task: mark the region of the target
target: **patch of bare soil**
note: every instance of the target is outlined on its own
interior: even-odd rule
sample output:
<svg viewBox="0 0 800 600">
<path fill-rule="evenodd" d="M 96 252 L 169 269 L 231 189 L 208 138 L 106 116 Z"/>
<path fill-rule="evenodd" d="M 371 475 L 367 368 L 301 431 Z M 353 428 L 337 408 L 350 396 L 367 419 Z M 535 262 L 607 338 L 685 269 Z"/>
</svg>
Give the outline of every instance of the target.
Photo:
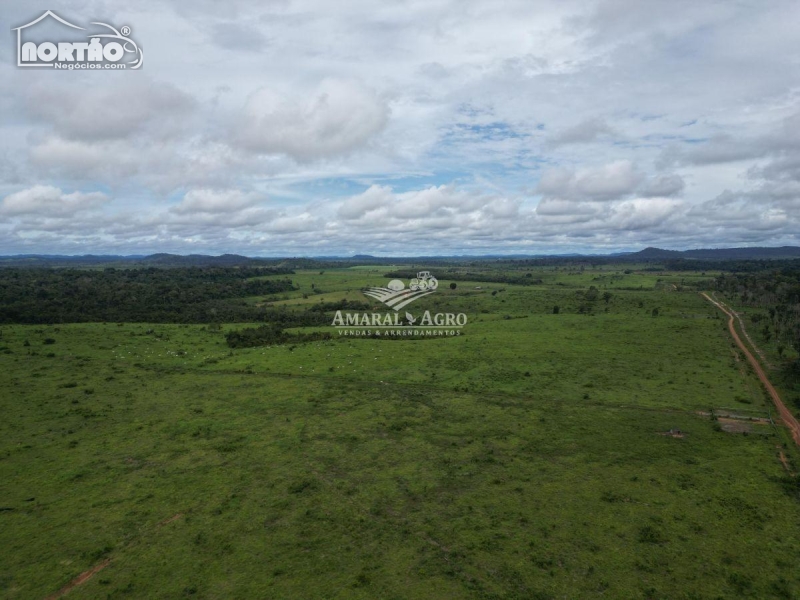
<svg viewBox="0 0 800 600">
<path fill-rule="evenodd" d="M 112 559 L 107 558 L 90 569 L 80 574 L 58 591 L 51 595 L 47 596 L 45 600 L 56 600 L 62 597 L 68 593 L 74 588 L 83 584 L 90 580 L 94 575 L 109 565 Z M 183 516 L 183 513 L 178 513 L 160 522 L 155 526 L 159 528 L 170 523 L 175 521 Z"/>
<path fill-rule="evenodd" d="M 783 451 L 779 451 L 779 458 L 782 464 L 786 470 L 787 472 L 792 473 L 792 470 L 790 465 Z"/>
<path fill-rule="evenodd" d="M 729 433 L 749 433 L 753 431 L 753 425 L 749 422 L 744 420 L 722 417 L 718 417 L 717 420 L 722 430 Z"/>
<path fill-rule="evenodd" d="M 93 577 L 97 573 L 109 565 L 111 561 L 110 559 L 105 559 L 105 560 L 79 575 L 58 591 L 48 597 L 44 600 L 56 600 L 62 597 L 68 593 L 74 588 L 85 583 Z"/>
<path fill-rule="evenodd" d="M 177 514 L 173 516 L 158 523 L 158 527 L 161 527 L 165 525 L 175 521 L 183 516 L 183 513 L 177 513 Z"/>
</svg>

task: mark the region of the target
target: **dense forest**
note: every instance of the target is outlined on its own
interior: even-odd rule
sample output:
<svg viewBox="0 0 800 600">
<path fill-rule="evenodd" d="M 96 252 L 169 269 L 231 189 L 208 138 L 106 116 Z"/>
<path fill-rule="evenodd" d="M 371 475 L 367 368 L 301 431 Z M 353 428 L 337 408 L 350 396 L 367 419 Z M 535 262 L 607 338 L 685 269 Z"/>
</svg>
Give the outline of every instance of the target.
<svg viewBox="0 0 800 600">
<path fill-rule="evenodd" d="M 26 323 L 31 324 L 108 321 L 193 323 L 263 321 L 268 311 L 236 300 L 244 297 L 281 293 L 295 289 L 290 279 L 253 279 L 265 275 L 291 275 L 293 271 L 276 268 L 250 268 L 191 267 L 187 268 L 159 269 L 155 268 L 87 270 L 71 269 L 0 269 L 0 323 Z M 286 322 L 296 320 L 294 316 L 275 311 L 275 318 Z M 305 320 L 319 320 L 311 316 Z"/>
<path fill-rule="evenodd" d="M 723 260 L 701 259 L 682 259 L 661 260 L 665 270 L 672 271 L 688 271 L 701 272 L 705 271 L 741 273 L 760 273 L 784 269 L 795 270 L 800 269 L 800 260 L 796 259 L 783 260 L 779 259 L 770 260 L 762 259 L 757 260 L 749 259 Z"/>
</svg>

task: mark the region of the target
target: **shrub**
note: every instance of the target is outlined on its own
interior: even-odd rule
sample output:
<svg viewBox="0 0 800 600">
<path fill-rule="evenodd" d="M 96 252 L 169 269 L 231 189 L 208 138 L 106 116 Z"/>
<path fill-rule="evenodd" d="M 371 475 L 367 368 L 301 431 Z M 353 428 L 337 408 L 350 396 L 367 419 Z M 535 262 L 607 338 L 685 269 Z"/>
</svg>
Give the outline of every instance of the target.
<svg viewBox="0 0 800 600">
<path fill-rule="evenodd" d="M 306 334 L 288 334 L 281 328 L 276 325 L 266 324 L 256 328 L 246 328 L 239 331 L 232 331 L 226 334 L 226 340 L 229 347 L 234 348 L 239 348 L 281 344 L 307 342 L 330 339 L 331 335 L 326 332 L 317 332 Z M 293 345 L 290 350 L 294 349 Z"/>
<path fill-rule="evenodd" d="M 662 533 L 655 527 L 648 525 L 641 528 L 638 535 L 638 541 L 642 543 L 660 544 L 666 541 Z"/>
</svg>

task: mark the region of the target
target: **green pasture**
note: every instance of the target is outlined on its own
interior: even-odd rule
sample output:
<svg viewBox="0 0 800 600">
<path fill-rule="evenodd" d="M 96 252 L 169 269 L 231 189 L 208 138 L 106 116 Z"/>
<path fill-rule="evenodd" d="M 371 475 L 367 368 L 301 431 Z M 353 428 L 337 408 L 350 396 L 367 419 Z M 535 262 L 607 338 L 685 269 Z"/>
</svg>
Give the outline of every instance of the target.
<svg viewBox="0 0 800 600">
<path fill-rule="evenodd" d="M 465 313 L 470 321 L 458 335 L 432 339 L 364 339 L 334 334 L 328 341 L 231 350 L 224 332 L 254 324 L 199 325 L 104 323 L 0 326 L 0 598 L 45 598 L 84 571 L 110 558 L 110 563 L 68 598 L 488 598 L 796 598 L 800 592 L 800 495 L 779 456 L 797 471 L 800 456 L 784 430 L 769 423 L 771 408 L 754 374 L 733 346 L 720 313 L 691 287 L 711 274 L 654 272 L 606 266 L 582 271 L 542 267 L 531 273 L 543 283 L 525 286 L 480 282 L 440 280 L 440 290 L 400 311 L 418 318 L 424 311 Z M 384 274 L 400 266 L 301 271 L 291 277 L 299 289 L 282 298 L 248 298 L 298 311 L 317 301 L 368 300 L 359 290 L 387 283 Z M 746 433 L 727 433 L 716 417 L 720 412 L 763 420 L 744 420 Z M 612 293 L 580 313 L 588 286 Z"/>
</svg>

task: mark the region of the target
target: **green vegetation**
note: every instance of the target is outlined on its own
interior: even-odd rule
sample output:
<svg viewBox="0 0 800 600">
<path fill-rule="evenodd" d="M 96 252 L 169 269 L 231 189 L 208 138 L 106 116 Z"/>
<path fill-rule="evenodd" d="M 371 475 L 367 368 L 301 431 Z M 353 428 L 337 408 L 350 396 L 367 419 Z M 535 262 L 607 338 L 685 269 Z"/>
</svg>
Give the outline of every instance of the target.
<svg viewBox="0 0 800 600">
<path fill-rule="evenodd" d="M 533 278 L 530 272 L 522 274 L 499 273 L 484 270 L 476 271 L 450 268 L 442 271 L 439 276 L 444 279 L 449 279 L 459 281 L 476 281 L 498 283 L 504 283 L 520 285 L 532 285 L 541 284 L 542 280 L 537 278 Z M 386 274 L 385 277 L 390 278 L 404 278 L 409 279 L 415 276 L 416 271 L 410 270 L 397 270 Z"/>
<path fill-rule="evenodd" d="M 724 273 L 717 277 L 714 286 L 719 296 L 741 313 L 736 325 L 745 338 L 757 344 L 760 358 L 772 369 L 771 379 L 782 387 L 784 402 L 792 409 L 800 409 L 800 262 L 784 263 L 758 272 Z"/>
<path fill-rule="evenodd" d="M 286 276 L 292 272 L 285 269 L 263 268 L 179 268 L 167 270 L 152 268 L 93 271 L 73 269 L 0 269 L 0 323 L 55 323 L 105 321 L 196 322 L 253 320 L 253 310 L 244 310 L 229 300 L 260 294 L 273 294 L 294 289 L 288 278 L 266 280 L 256 277 L 265 274 Z"/>
<path fill-rule="evenodd" d="M 785 430 L 770 423 L 771 407 L 756 377 L 731 343 L 722 314 L 696 291 L 712 288 L 716 271 L 674 271 L 651 264 L 493 264 L 450 265 L 441 273 L 430 265 L 376 265 L 298 269 L 293 273 L 214 269 L 234 293 L 212 299 L 233 320 L 208 318 L 199 280 L 192 294 L 173 321 L 89 318 L 30 324 L 15 323 L 6 306 L 0 334 L 0 548 L 0 597 L 43 598 L 108 557 L 109 565 L 69 594 L 69 598 L 730 598 L 793 598 L 800 595 L 800 490 L 797 477 L 800 455 Z M 386 283 L 385 273 L 429 269 L 440 279 L 439 289 L 401 311 L 467 313 L 470 321 L 458 336 L 384 344 L 386 338 L 349 338 L 330 327 L 332 310 L 385 311 L 359 290 Z M 191 269 L 161 270 L 152 277 L 187 277 Z M 16 301 L 34 311 L 38 305 L 23 293 Z M 770 360 L 778 360 L 774 337 L 765 350 Z M 542 281 L 534 285 L 510 283 L 518 277 Z M 787 345 L 783 360 L 795 360 L 794 350 Z M 152 315 L 171 315 L 169 305 Z"/>
<path fill-rule="evenodd" d="M 242 348 L 283 344 L 290 343 L 298 343 L 316 341 L 330 339 L 331 334 L 326 332 L 316 332 L 304 334 L 291 334 L 273 324 L 265 324 L 255 328 L 247 328 L 231 331 L 225 335 L 228 346 L 232 348 Z"/>
<path fill-rule="evenodd" d="M 715 280 L 715 287 L 727 298 L 739 305 L 751 309 L 750 321 L 758 327 L 765 342 L 769 343 L 774 335 L 779 346 L 790 346 L 795 352 L 800 354 L 800 265 L 794 264 L 778 270 L 771 269 L 756 273 L 740 274 L 722 274 Z"/>
</svg>

